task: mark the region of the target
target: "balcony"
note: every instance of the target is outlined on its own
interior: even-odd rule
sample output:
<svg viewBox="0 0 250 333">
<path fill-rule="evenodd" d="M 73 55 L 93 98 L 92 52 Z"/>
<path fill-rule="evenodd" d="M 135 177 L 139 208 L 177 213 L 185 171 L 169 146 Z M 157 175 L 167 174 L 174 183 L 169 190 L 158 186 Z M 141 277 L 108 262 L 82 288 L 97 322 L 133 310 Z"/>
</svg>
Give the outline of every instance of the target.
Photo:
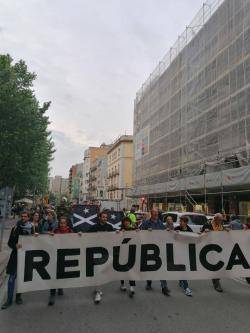
<svg viewBox="0 0 250 333">
<path fill-rule="evenodd" d="M 115 171 L 111 171 L 113 172 L 108 173 L 108 175 L 107 179 L 110 179 L 118 175 L 119 175 L 119 171 L 117 170 Z"/>
<path fill-rule="evenodd" d="M 110 191 L 114 191 L 118 190 L 118 187 L 114 185 L 110 185 L 109 187 L 108 185 L 108 189 L 109 193 Z"/>
</svg>

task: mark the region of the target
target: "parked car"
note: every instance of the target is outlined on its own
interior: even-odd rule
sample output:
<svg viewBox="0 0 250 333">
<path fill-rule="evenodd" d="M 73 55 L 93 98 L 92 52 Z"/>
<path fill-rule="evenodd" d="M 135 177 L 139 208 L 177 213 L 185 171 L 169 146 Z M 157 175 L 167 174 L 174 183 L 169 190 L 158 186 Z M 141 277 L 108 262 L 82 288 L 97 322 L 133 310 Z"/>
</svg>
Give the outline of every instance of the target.
<svg viewBox="0 0 250 333">
<path fill-rule="evenodd" d="M 207 216 L 204 214 L 189 212 L 174 212 L 170 211 L 172 212 L 163 212 L 162 215 L 163 222 L 166 223 L 166 220 L 168 216 L 171 216 L 173 218 L 174 224 L 175 227 L 179 225 L 180 218 L 181 216 L 185 216 L 188 217 L 188 224 L 192 229 L 195 232 L 200 232 L 204 224 L 208 222 Z"/>
<path fill-rule="evenodd" d="M 214 217 L 214 214 L 207 214 L 206 216 L 209 222 L 213 222 L 212 221 Z"/>
</svg>

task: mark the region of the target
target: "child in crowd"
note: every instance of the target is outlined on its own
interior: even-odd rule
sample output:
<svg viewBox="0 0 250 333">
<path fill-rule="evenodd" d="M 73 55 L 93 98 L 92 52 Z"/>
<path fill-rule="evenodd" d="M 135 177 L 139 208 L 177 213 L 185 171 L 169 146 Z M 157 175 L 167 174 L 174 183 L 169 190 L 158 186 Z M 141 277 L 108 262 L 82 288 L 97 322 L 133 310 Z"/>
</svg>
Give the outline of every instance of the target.
<svg viewBox="0 0 250 333">
<path fill-rule="evenodd" d="M 180 232 L 193 232 L 193 231 L 188 225 L 188 217 L 184 216 L 183 216 L 181 217 L 180 218 L 180 225 L 174 228 L 175 231 Z M 192 295 L 192 291 L 189 287 L 188 282 L 187 280 L 180 280 L 179 283 L 180 287 L 184 289 L 185 295 L 191 297 Z"/>
<path fill-rule="evenodd" d="M 58 227 L 54 230 L 55 231 L 50 233 L 51 235 L 56 234 L 64 234 L 71 233 L 73 232 L 68 225 L 67 217 L 63 216 L 61 216 L 59 222 Z M 56 289 L 51 289 L 50 291 L 50 295 L 48 304 L 49 306 L 53 306 L 55 303 Z M 58 296 L 63 296 L 64 294 L 63 290 L 64 289 L 60 288 L 58 290 Z"/>
<path fill-rule="evenodd" d="M 132 229 L 131 225 L 131 221 L 129 217 L 125 217 L 122 221 L 121 229 L 120 229 L 122 232 L 127 231 L 136 230 L 136 224 Z M 135 294 L 135 285 L 136 287 L 135 281 L 131 281 L 130 279 L 129 283 L 130 287 L 129 292 L 129 296 L 132 298 Z M 120 290 L 124 292 L 128 289 L 126 287 L 125 285 L 125 281 L 123 280 L 121 280 Z"/>
</svg>

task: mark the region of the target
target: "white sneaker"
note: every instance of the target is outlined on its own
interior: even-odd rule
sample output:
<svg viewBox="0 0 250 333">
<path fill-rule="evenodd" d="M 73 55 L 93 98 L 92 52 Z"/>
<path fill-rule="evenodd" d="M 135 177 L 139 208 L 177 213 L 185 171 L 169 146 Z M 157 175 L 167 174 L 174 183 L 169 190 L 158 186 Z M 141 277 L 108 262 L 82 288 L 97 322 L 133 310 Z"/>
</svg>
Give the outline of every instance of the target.
<svg viewBox="0 0 250 333">
<path fill-rule="evenodd" d="M 185 295 L 191 297 L 192 295 L 192 290 L 190 288 L 186 288 L 185 291 Z"/>
<path fill-rule="evenodd" d="M 130 286 L 129 295 L 131 297 L 133 297 L 135 293 L 134 287 L 132 286 Z"/>
<path fill-rule="evenodd" d="M 102 298 L 102 292 L 100 291 L 96 291 L 95 294 L 94 301 L 96 304 L 100 303 L 100 302 Z"/>
<path fill-rule="evenodd" d="M 120 290 L 124 292 L 127 290 L 126 286 L 123 284 L 120 285 Z"/>
</svg>

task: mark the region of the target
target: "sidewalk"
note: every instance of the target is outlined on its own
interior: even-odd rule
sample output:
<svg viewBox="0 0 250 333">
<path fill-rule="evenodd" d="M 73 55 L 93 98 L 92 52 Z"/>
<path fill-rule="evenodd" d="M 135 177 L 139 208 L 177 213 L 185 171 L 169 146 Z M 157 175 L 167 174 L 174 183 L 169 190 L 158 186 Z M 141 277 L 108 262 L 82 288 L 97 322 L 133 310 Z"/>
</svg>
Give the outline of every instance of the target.
<svg viewBox="0 0 250 333">
<path fill-rule="evenodd" d="M 5 219 L 4 222 L 4 229 L 3 238 L 2 251 L 0 251 L 0 289 L 4 281 L 5 273 L 5 269 L 9 258 L 10 252 L 11 251 L 7 244 L 8 242 L 9 237 L 11 229 L 15 224 L 17 220 L 15 219 Z"/>
</svg>

